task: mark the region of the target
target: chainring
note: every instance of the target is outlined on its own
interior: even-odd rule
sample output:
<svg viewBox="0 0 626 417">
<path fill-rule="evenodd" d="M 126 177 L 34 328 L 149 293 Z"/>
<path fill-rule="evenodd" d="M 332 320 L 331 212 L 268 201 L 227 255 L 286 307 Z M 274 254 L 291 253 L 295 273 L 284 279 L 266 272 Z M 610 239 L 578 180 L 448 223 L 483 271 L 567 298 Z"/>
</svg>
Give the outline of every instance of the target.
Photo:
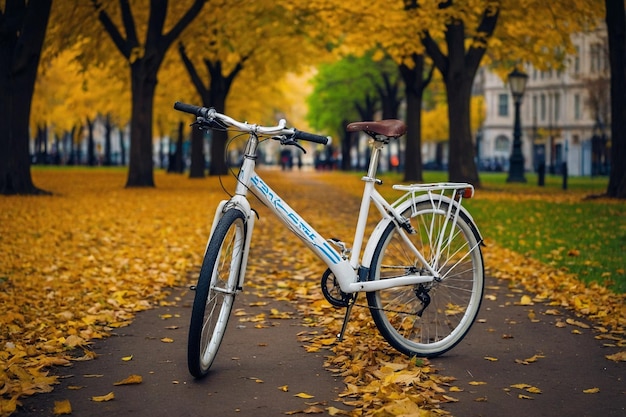
<svg viewBox="0 0 626 417">
<path fill-rule="evenodd" d="M 351 299 L 350 295 L 342 292 L 340 288 L 336 278 L 333 272 L 329 269 L 327 269 L 322 276 L 321 281 L 321 286 L 323 294 L 326 299 L 329 303 L 335 307 L 339 308 L 348 306 Z"/>
</svg>

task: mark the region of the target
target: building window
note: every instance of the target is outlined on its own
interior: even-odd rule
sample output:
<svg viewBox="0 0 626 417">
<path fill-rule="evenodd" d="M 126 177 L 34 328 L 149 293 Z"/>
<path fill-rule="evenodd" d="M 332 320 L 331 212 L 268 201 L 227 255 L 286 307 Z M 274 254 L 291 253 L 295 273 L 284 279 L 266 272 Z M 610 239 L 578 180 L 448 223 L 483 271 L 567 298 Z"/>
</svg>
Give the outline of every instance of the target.
<svg viewBox="0 0 626 417">
<path fill-rule="evenodd" d="M 499 94 L 498 99 L 498 115 L 501 116 L 508 116 L 509 113 L 508 108 L 508 94 Z"/>
<path fill-rule="evenodd" d="M 575 94 L 574 97 L 574 119 L 577 120 L 581 120 L 582 116 L 581 102 L 581 98 L 579 94 Z"/>
<path fill-rule="evenodd" d="M 540 99 L 540 117 L 542 121 L 545 121 L 546 119 L 546 96 L 543 94 L 541 94 Z"/>
<path fill-rule="evenodd" d="M 607 61 L 605 58 L 604 46 L 600 43 L 595 43 L 591 45 L 590 56 L 591 73 L 592 72 L 606 71 L 607 67 Z"/>
<path fill-rule="evenodd" d="M 537 120 L 538 110 L 538 97 L 537 95 L 533 95 L 532 98 L 532 116 L 533 124 L 536 124 Z"/>
<path fill-rule="evenodd" d="M 576 46 L 576 52 L 574 60 L 574 72 L 575 74 L 579 74 L 580 72 L 580 47 L 578 46 Z"/>
<path fill-rule="evenodd" d="M 503 135 L 500 135 L 496 137 L 494 146 L 496 151 L 505 153 L 509 151 L 510 147 L 509 142 L 510 144 L 510 139 Z"/>
</svg>

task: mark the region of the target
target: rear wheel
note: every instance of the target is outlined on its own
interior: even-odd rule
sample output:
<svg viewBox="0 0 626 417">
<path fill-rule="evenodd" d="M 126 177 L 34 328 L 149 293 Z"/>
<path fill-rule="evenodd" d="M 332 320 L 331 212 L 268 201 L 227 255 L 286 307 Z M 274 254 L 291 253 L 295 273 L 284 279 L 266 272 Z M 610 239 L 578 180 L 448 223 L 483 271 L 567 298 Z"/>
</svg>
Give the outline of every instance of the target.
<svg viewBox="0 0 626 417">
<path fill-rule="evenodd" d="M 236 294 L 242 262 L 246 232 L 245 216 L 239 209 L 229 209 L 219 221 L 212 235 L 206 251 L 198 280 L 192 311 L 188 340 L 188 367 L 191 374 L 196 378 L 200 378 L 206 375 L 214 360 L 224 335 Z"/>
<path fill-rule="evenodd" d="M 468 332 L 478 313 L 484 290 L 484 269 L 482 255 L 472 222 L 462 211 L 455 222 L 448 212 L 449 205 L 445 202 L 433 204 L 428 201 L 411 205 L 403 215 L 410 220 L 417 234 L 409 234 L 392 223 L 384 231 L 377 245 L 372 258 L 369 280 L 380 280 L 415 274 L 431 275 L 400 234 L 405 234 L 422 254 L 427 262 L 437 273 L 437 280 L 428 283 L 396 287 L 367 293 L 368 303 L 372 317 L 383 337 L 397 350 L 411 356 L 435 357 L 453 348 Z"/>
</svg>

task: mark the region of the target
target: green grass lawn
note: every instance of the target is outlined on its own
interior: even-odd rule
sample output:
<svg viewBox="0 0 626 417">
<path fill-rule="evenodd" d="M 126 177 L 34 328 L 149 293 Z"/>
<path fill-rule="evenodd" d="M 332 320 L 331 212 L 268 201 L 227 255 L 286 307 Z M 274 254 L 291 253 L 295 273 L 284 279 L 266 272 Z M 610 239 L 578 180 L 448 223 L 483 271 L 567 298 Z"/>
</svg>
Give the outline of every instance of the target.
<svg viewBox="0 0 626 417">
<path fill-rule="evenodd" d="M 567 189 L 563 190 L 561 176 L 547 176 L 544 188 L 537 186 L 537 175 L 527 174 L 527 184 L 506 184 L 506 173 L 480 173 L 481 188 L 476 191 L 475 198 L 466 202 L 484 237 L 489 241 L 539 260 L 556 268 L 563 269 L 575 274 L 585 282 L 595 281 L 608 286 L 617 292 L 626 292 L 626 201 L 592 198 L 587 197 L 604 193 L 608 183 L 608 177 L 568 177 Z M 424 172 L 425 182 L 445 181 L 448 174 L 439 172 Z"/>
</svg>

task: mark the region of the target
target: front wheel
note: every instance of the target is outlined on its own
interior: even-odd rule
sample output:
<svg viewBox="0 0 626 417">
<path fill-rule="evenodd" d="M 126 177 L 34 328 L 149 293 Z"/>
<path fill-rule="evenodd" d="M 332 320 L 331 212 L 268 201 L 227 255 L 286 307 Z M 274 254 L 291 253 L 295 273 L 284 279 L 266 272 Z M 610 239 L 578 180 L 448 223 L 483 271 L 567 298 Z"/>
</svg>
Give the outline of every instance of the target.
<svg viewBox="0 0 626 417">
<path fill-rule="evenodd" d="M 397 350 L 410 356 L 435 357 L 453 348 L 468 332 L 478 313 L 484 290 L 484 269 L 482 255 L 477 237 L 473 232 L 473 223 L 462 211 L 454 221 L 454 207 L 450 215 L 448 202 L 440 202 L 436 205 L 428 200 L 410 206 L 403 215 L 410 220 L 416 234 L 409 234 L 394 223 L 389 224 L 377 244 L 372 258 L 369 280 L 378 280 L 412 274 L 431 275 L 400 234 L 406 235 L 428 263 L 437 273 L 437 279 L 431 282 L 409 286 L 401 286 L 367 293 L 368 304 L 374 321 L 382 336 Z"/>
<path fill-rule="evenodd" d="M 198 379 L 205 376 L 214 360 L 224 335 L 236 294 L 242 262 L 246 234 L 247 230 L 244 213 L 237 209 L 229 209 L 219 221 L 212 235 L 205 253 L 197 285 L 192 311 L 188 340 L 188 367 L 191 374 Z"/>
</svg>

